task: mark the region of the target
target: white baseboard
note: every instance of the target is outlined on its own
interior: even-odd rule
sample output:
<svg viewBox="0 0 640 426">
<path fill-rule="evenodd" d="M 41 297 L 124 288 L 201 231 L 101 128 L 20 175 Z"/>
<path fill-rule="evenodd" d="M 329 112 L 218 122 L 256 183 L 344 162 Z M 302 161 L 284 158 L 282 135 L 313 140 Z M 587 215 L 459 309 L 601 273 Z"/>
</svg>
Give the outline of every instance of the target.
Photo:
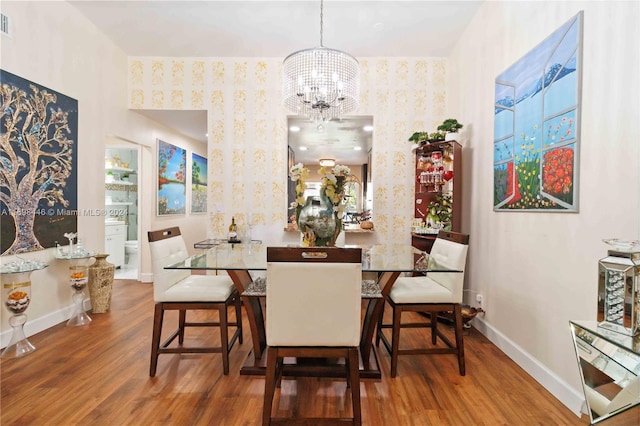
<svg viewBox="0 0 640 426">
<path fill-rule="evenodd" d="M 68 321 L 74 310 L 74 305 L 72 304 L 41 317 L 33 319 L 34 320 L 28 318 L 28 310 L 26 311 L 27 317 L 27 321 L 24 326 L 24 332 L 27 337 L 29 337 L 56 325 L 62 322 Z M 8 345 L 12 335 L 13 329 L 8 329 L 0 334 L 0 347 L 4 348 Z M 84 307 L 85 311 L 91 311 L 91 304 L 90 299 L 84 299 Z"/>
<path fill-rule="evenodd" d="M 140 282 L 146 283 L 150 283 L 153 282 L 153 273 L 141 273 L 140 276 Z"/>
<path fill-rule="evenodd" d="M 480 318 L 476 317 L 473 321 L 474 327 L 485 336 L 545 388 L 575 414 L 580 418 L 585 406 L 585 399 L 583 393 L 575 389 L 559 377 L 527 352 L 489 324 Z"/>
</svg>

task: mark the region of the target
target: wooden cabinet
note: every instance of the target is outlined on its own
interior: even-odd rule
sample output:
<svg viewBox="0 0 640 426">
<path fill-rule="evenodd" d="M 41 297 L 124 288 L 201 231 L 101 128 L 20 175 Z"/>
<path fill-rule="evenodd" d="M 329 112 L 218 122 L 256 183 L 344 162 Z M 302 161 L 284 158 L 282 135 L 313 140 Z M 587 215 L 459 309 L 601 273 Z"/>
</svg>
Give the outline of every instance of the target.
<svg viewBox="0 0 640 426">
<path fill-rule="evenodd" d="M 443 141 L 420 146 L 415 153 L 415 179 L 414 218 L 421 220 L 422 224 L 428 225 L 434 222 L 429 210 L 430 203 L 442 201 L 444 197 L 451 207 L 450 219 L 452 231 L 461 232 L 463 183 L 462 174 L 462 146 L 456 141 Z M 421 230 L 413 229 L 412 236 L 412 245 L 421 250 L 429 252 L 437 235 L 437 226 L 429 227 L 425 226 Z"/>
</svg>

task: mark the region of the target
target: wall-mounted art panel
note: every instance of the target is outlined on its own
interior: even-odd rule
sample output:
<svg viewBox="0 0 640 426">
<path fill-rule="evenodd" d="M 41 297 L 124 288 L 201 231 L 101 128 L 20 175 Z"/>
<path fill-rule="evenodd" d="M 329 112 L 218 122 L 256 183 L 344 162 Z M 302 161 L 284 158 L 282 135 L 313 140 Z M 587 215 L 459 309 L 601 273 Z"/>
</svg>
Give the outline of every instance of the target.
<svg viewBox="0 0 640 426">
<path fill-rule="evenodd" d="M 74 99 L 0 69 L 0 135 L 0 252 L 7 255 L 30 252 L 55 246 L 56 241 L 64 242 L 63 233 L 77 233 L 77 200 L 78 102 Z"/>
<path fill-rule="evenodd" d="M 494 133 L 494 211 L 545 211 L 578 212 L 579 133 L 582 41 L 582 12 L 580 12 L 496 78 L 495 86 Z"/>
<path fill-rule="evenodd" d="M 191 213 L 207 213 L 207 178 L 208 174 L 207 163 L 207 158 L 201 156 L 192 152 L 192 158 L 191 193 Z"/>
<path fill-rule="evenodd" d="M 157 215 L 165 215 L 184 214 L 186 209 L 186 150 L 158 139 L 157 141 L 158 155 L 158 167 L 157 210 Z"/>
</svg>

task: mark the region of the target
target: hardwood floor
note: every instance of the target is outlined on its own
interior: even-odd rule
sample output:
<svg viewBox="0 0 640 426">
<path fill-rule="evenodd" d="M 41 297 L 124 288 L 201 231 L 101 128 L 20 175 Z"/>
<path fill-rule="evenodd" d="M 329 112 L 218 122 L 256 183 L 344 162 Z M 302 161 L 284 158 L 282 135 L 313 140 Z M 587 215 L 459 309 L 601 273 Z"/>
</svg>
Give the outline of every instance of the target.
<svg viewBox="0 0 640 426">
<path fill-rule="evenodd" d="M 251 347 L 250 331 L 245 317 L 245 343 L 233 349 L 230 356 L 230 375 L 223 376 L 220 354 L 160 355 L 156 378 L 148 377 L 153 308 L 152 285 L 123 280 L 115 282 L 110 313 L 91 315 L 93 323 L 80 327 L 68 327 L 63 323 L 29 338 L 38 350 L 20 359 L 3 359 L 0 365 L 1 383 L 1 408 L 0 423 L 4 425 L 137 425 L 160 424 L 183 425 L 259 425 L 261 419 L 264 378 L 238 375 L 239 369 Z M 389 355 L 380 346 L 383 379 L 378 380 L 363 379 L 361 385 L 362 413 L 364 425 L 540 425 L 589 424 L 586 415 L 579 419 L 473 328 L 465 336 L 467 376 L 459 377 L 456 356 L 401 356 L 399 362 L 397 378 L 389 378 Z M 344 380 L 306 378 L 295 380 L 283 380 L 281 391 L 276 393 L 276 416 L 350 416 L 350 402 Z M 209 328 L 189 333 L 185 339 L 216 342 L 218 334 Z M 403 346 L 415 345 L 426 330 L 403 330 Z M 178 317 L 169 316 L 164 325 L 173 327 Z"/>
</svg>

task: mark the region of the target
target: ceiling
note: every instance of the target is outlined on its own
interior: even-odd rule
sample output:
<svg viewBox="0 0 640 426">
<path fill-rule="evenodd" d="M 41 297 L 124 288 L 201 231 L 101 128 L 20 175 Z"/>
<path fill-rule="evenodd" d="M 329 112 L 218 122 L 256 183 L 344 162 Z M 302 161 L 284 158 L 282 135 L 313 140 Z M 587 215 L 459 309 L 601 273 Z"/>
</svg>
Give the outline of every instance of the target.
<svg viewBox="0 0 640 426">
<path fill-rule="evenodd" d="M 351 165 L 360 165 L 368 162 L 368 156 L 371 146 L 373 130 L 364 130 L 366 125 L 373 129 L 373 116 L 346 116 L 339 120 L 334 120 L 319 125 L 304 118 L 296 116 L 288 116 L 288 142 L 294 153 L 296 163 L 311 164 L 317 164 L 320 158 L 334 159 L 336 164 Z M 298 131 L 291 130 L 295 126 L 301 130 Z M 305 146 L 307 150 L 300 149 Z"/>
<path fill-rule="evenodd" d="M 284 57 L 296 50 L 318 46 L 320 37 L 320 1 L 117 1 L 85 1 L 70 2 L 129 56 L 220 57 Z M 447 56 L 483 1 L 359 1 L 327 0 L 324 4 L 324 46 L 346 51 L 356 57 Z"/>
<path fill-rule="evenodd" d="M 69 1 L 102 32 L 129 56 L 210 57 L 284 57 L 295 51 L 320 45 L 320 1 L 117 1 L 85 1 Z M 481 5 L 482 1 L 361 1 L 325 0 L 323 14 L 323 45 L 344 51 L 356 57 L 447 57 L 462 33 Z M 206 142 L 206 111 L 139 111 L 139 112 L 194 139 Z M 340 140 L 351 140 L 355 132 L 340 136 Z M 305 126 L 303 132 L 317 131 L 315 126 Z M 326 133 L 317 137 L 327 138 L 332 129 Z"/>
</svg>

